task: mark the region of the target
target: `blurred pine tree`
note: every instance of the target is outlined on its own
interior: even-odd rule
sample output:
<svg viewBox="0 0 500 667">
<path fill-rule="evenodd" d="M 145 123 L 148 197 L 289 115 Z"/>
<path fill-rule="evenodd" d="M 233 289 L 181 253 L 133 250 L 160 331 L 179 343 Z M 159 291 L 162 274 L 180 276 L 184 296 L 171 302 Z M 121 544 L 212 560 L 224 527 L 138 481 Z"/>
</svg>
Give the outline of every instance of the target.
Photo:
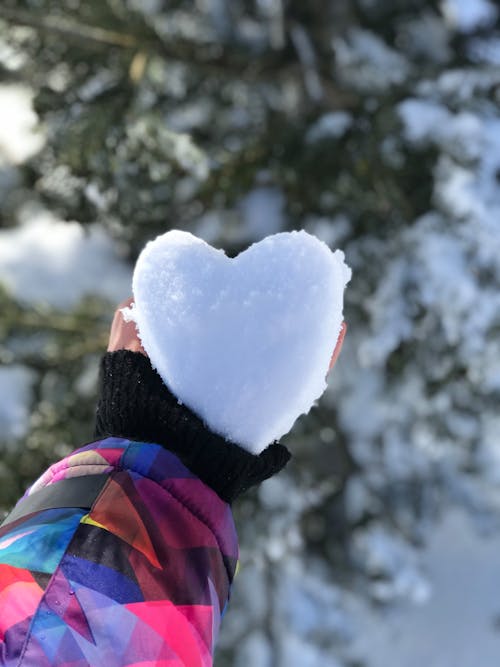
<svg viewBox="0 0 500 667">
<path fill-rule="evenodd" d="M 344 250 L 355 273 L 345 304 L 349 333 L 332 392 L 288 436 L 297 461 L 284 476 L 241 502 L 237 510 L 247 576 L 244 572 L 222 635 L 219 666 L 333 664 L 335 655 L 354 667 L 345 630 L 326 614 L 312 629 L 303 628 L 285 607 L 287 577 L 302 570 L 317 609 L 326 604 L 313 581 L 323 582 L 324 590 L 356 586 L 362 576 L 366 594 L 379 603 L 414 595 L 417 587 L 399 590 L 398 570 L 371 564 L 368 538 L 374 525 L 404 544 L 418 544 L 444 499 L 479 474 L 489 452 L 477 414 L 492 420 L 500 383 L 486 373 L 495 357 L 494 333 L 500 324 L 491 307 L 500 271 L 486 250 L 498 246 L 498 227 L 490 226 L 473 198 L 498 212 L 493 186 L 500 170 L 500 151 L 493 153 L 500 79 L 491 40 L 498 37 L 498 12 L 485 10 L 468 25 L 456 0 L 298 2 L 294 0 L 177 0 L 3 0 L 0 10 L 1 79 L 4 85 L 25 84 L 34 92 L 34 105 L 47 137 L 38 153 L 15 167 L 1 161 L 2 227 L 19 225 L 30 206 L 43 206 L 61 220 L 102 225 L 131 264 L 146 241 L 171 227 L 189 230 L 233 254 L 269 233 L 303 227 Z M 6 447 L 0 471 L 0 504 L 6 508 L 49 461 L 91 438 L 96 368 L 111 316 L 110 302 L 97 293 L 65 311 L 49 305 L 27 305 L 4 290 L 0 294 L 0 361 L 25 365 L 35 370 L 33 412 L 24 446 Z M 250 604 L 244 595 L 251 583 L 263 587 L 263 601 Z M 470 202 L 461 200 L 456 178 L 476 189 Z M 290 637 L 313 658 L 289 658 Z M 480 305 L 483 319 L 471 320 L 472 304 Z M 267 511 L 255 516 L 255 503 L 263 504 Z M 486 515 L 493 500 L 481 498 Z"/>
</svg>

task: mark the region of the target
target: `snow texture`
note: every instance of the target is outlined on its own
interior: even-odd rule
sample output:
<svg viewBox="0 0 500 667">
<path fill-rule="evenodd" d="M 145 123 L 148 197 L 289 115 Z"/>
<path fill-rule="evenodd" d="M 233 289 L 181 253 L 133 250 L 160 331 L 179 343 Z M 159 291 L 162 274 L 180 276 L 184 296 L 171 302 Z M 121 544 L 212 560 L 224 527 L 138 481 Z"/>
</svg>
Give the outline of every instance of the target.
<svg viewBox="0 0 500 667">
<path fill-rule="evenodd" d="M 336 139 L 344 135 L 346 131 L 350 128 L 353 122 L 352 115 L 344 111 L 336 111 L 324 114 L 310 127 L 306 134 L 306 142 L 313 143 L 327 139 Z"/>
<path fill-rule="evenodd" d="M 32 107 L 33 92 L 27 87 L 18 85 L 1 85 L 0 90 L 0 163 L 19 164 L 23 162 L 33 155 L 43 146 L 45 139 L 43 132 L 37 126 L 38 118 Z"/>
<path fill-rule="evenodd" d="M 500 66 L 500 37 L 496 36 L 484 39 L 478 38 L 470 42 L 468 51 L 470 58 L 477 62 L 490 64 L 496 66 Z"/>
<path fill-rule="evenodd" d="M 173 230 L 148 243 L 138 259 L 133 280 L 134 308 L 127 314 L 136 321 L 141 340 L 154 366 L 172 392 L 205 420 L 211 429 L 255 453 L 287 433 L 300 414 L 307 413 L 326 388 L 325 374 L 342 323 L 343 291 L 352 274 L 339 250 L 334 253 L 322 242 L 303 231 L 277 234 L 266 238 L 232 259 L 189 233 Z"/>
<path fill-rule="evenodd" d="M 498 590 L 498 556 L 500 545 L 500 537 L 483 538 L 476 533 L 472 523 L 461 511 L 449 510 L 437 525 L 427 546 L 421 555 L 422 564 L 433 583 L 432 595 L 425 602 L 411 605 L 407 604 L 383 612 L 361 607 L 355 611 L 359 623 L 357 636 L 352 653 L 360 660 L 369 660 L 370 667 L 468 667 L 475 665 L 482 667 L 496 667 L 500 653 Z"/>
<path fill-rule="evenodd" d="M 58 308 L 67 308 L 76 304 L 85 294 L 99 294 L 115 303 L 126 298 L 131 274 L 129 267 L 119 256 L 112 241 L 98 225 L 92 225 L 85 228 L 75 222 L 63 222 L 42 211 L 27 216 L 26 221 L 18 227 L 0 231 L 0 281 L 9 292 L 22 303 L 43 302 Z"/>
<path fill-rule="evenodd" d="M 451 25 L 459 31 L 465 33 L 469 33 L 493 24 L 498 16 L 498 9 L 492 1 L 488 0 L 445 0 L 442 4 L 442 9 L 445 17 Z"/>
<path fill-rule="evenodd" d="M 409 72 L 409 65 L 402 54 L 392 49 L 378 36 L 366 30 L 355 28 L 349 31 L 346 36 L 335 37 L 331 43 L 335 54 L 337 71 L 338 76 L 349 80 L 352 85 L 360 90 L 384 90 L 404 81 Z"/>
</svg>

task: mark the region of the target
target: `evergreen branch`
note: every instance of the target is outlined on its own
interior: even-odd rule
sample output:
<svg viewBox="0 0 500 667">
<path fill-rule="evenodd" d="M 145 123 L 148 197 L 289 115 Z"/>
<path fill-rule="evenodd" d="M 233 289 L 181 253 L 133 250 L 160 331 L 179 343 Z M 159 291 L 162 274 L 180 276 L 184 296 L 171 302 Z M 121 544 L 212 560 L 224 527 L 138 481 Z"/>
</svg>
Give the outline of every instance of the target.
<svg viewBox="0 0 500 667">
<path fill-rule="evenodd" d="M 210 46 L 192 44 L 181 40 L 167 44 L 154 32 L 143 33 L 139 36 L 106 29 L 73 21 L 62 16 L 41 16 L 21 10 L 0 6 L 0 19 L 13 24 L 28 26 L 40 32 L 55 33 L 69 40 L 77 40 L 84 47 L 94 44 L 119 47 L 125 49 L 138 49 L 143 56 L 152 53 L 171 60 L 197 66 L 216 74 L 240 78 L 244 77 L 248 80 L 275 79 L 277 73 L 285 74 L 296 69 L 295 59 L 291 63 L 287 51 L 270 52 L 262 55 L 257 59 L 249 58 L 247 51 L 234 49 L 230 53 L 223 51 L 214 56 Z M 147 26 L 140 26 L 147 31 Z"/>
<path fill-rule="evenodd" d="M 101 334 L 90 340 L 82 341 L 69 345 L 58 351 L 56 357 L 57 361 L 62 363 L 77 362 L 87 355 L 90 354 L 100 355 L 104 353 L 107 347 L 109 335 L 107 331 L 105 334 Z"/>
<path fill-rule="evenodd" d="M 69 315 L 51 313 L 45 316 L 40 314 L 22 313 L 17 318 L 16 326 L 28 330 L 33 330 L 37 331 L 41 329 L 53 332 L 62 333 L 71 333 L 73 334 L 81 332 L 81 322 L 76 317 Z"/>
<path fill-rule="evenodd" d="M 22 10 L 13 9 L 0 6 L 0 18 L 8 22 L 30 27 L 40 30 L 57 33 L 68 38 L 75 39 L 86 42 L 89 40 L 97 43 L 125 48 L 137 48 L 139 43 L 136 37 L 132 35 L 85 24 L 79 23 L 75 23 L 61 16 L 53 17 L 49 16 L 41 17 Z"/>
</svg>

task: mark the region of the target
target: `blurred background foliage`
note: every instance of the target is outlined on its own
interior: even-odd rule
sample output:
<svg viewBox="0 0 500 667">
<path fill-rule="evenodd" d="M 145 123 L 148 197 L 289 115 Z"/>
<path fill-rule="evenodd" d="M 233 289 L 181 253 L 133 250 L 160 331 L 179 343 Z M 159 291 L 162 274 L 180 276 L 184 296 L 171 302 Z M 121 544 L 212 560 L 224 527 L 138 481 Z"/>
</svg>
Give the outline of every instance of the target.
<svg viewBox="0 0 500 667">
<path fill-rule="evenodd" d="M 216 664 L 244 666 L 419 667 L 427 657 L 417 636 L 414 646 L 395 639 L 415 625 L 412 604 L 449 619 L 454 632 L 484 647 L 498 647 L 498 608 L 481 599 L 474 629 L 461 618 L 452 597 L 431 577 L 435 563 L 432 539 L 437 525 L 459 552 L 463 531 L 497 534 L 499 517 L 500 269 L 500 30 L 498 6 L 489 0 L 341 0 L 334 2 L 282 0 L 3 0 L 0 9 L 0 440 L 0 506 L 6 511 L 46 465 L 92 437 L 98 367 L 115 303 L 128 295 L 132 266 L 145 241 L 173 227 L 191 231 L 232 255 L 270 233 L 303 228 L 344 251 L 355 274 L 346 294 L 347 341 L 326 396 L 285 440 L 296 456 L 286 472 L 243 499 L 235 508 L 242 545 L 242 570 L 224 626 Z M 488 652 L 481 662 L 451 642 L 443 627 L 432 654 L 435 667 L 490 667 Z M 470 574 L 486 564 L 473 559 L 480 546 L 463 565 Z M 407 626 L 390 636 L 395 608 Z M 460 506 L 471 520 L 447 519 Z M 432 642 L 435 623 L 421 629 Z"/>
</svg>

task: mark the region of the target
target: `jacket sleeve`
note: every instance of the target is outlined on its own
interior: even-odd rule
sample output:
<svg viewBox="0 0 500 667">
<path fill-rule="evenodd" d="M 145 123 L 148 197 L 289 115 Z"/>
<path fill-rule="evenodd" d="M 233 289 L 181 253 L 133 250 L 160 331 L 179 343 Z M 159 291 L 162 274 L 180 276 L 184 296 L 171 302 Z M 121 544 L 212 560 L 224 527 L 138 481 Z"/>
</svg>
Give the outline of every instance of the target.
<svg viewBox="0 0 500 667">
<path fill-rule="evenodd" d="M 33 488 L 55 485 L 63 478 L 105 471 L 110 476 L 89 511 L 75 507 L 41 510 L 0 531 L 0 665 L 4 667 L 123 667 L 211 667 L 214 645 L 236 567 L 238 550 L 230 503 L 242 492 L 280 470 L 291 456 L 286 448 L 275 442 L 257 456 L 211 432 L 195 414 L 176 400 L 143 354 L 123 350 L 105 355 L 101 369 L 101 390 L 97 411 L 96 440 L 50 468 Z"/>
<path fill-rule="evenodd" d="M 72 454 L 44 475 L 45 485 L 57 485 L 62 478 L 97 473 L 98 461 L 114 461 L 108 480 L 89 511 L 70 509 L 44 511 L 13 524 L 9 531 L 3 531 L 0 544 L 15 546 L 5 550 L 0 568 L 0 595 L 8 603 L 0 608 L 0 623 L 3 627 L 0 665 L 7 667 L 129 666 L 211 667 L 215 642 L 237 563 L 237 539 L 229 506 L 201 481 L 189 472 L 176 456 L 158 445 L 106 438 Z"/>
</svg>

